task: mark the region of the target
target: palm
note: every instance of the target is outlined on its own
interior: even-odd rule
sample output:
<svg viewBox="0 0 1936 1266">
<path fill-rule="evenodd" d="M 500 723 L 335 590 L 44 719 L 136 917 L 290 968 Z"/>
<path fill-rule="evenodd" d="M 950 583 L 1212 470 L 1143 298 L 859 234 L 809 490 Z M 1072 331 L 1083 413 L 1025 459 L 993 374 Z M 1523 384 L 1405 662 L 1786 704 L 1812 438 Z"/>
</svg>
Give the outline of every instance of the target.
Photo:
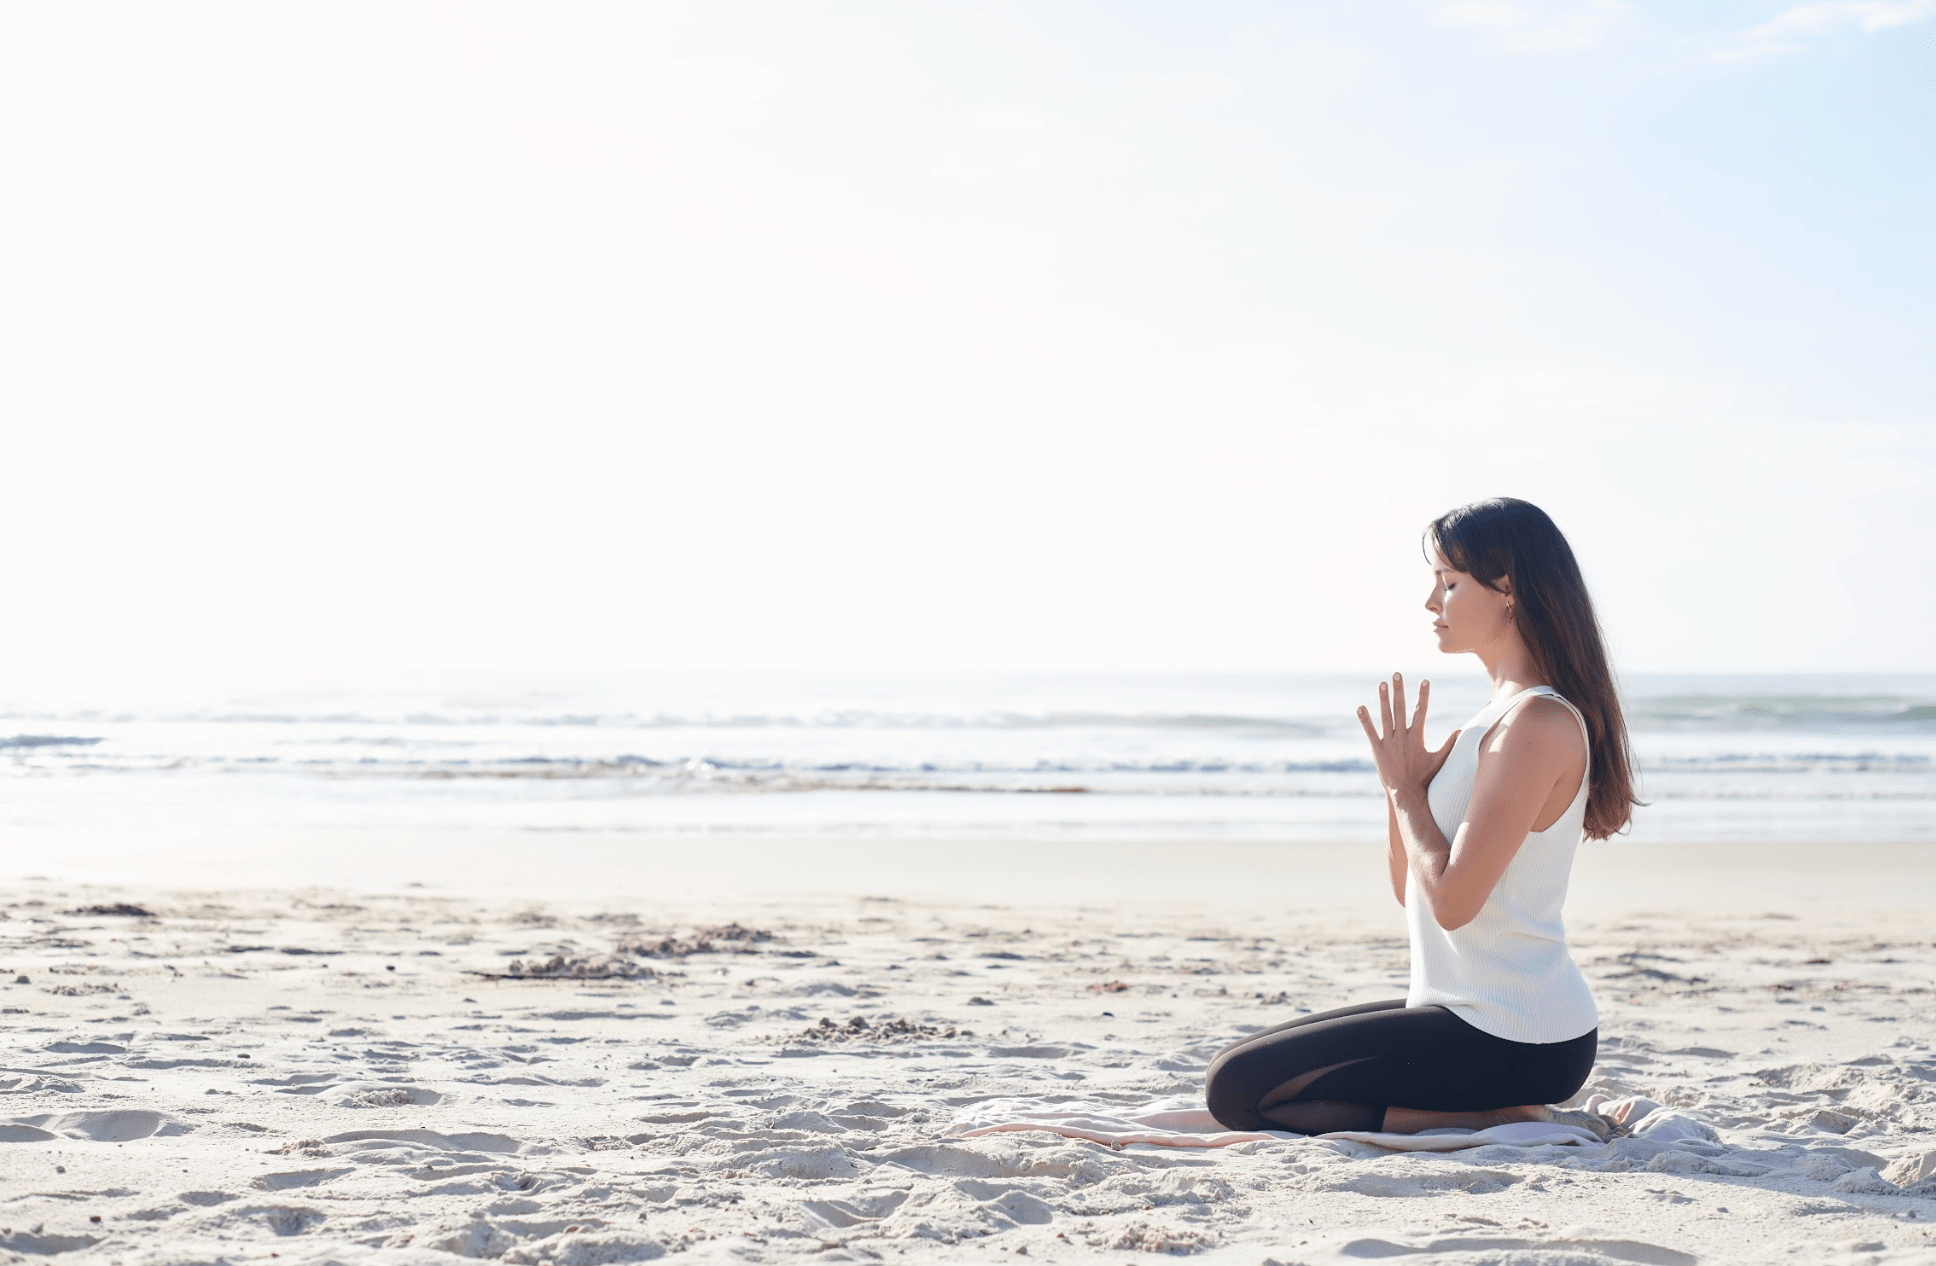
<svg viewBox="0 0 1936 1266">
<path fill-rule="evenodd" d="M 1447 758 L 1458 733 L 1454 732 L 1437 750 L 1427 750 L 1424 741 L 1424 723 L 1428 711 L 1430 680 L 1420 682 L 1416 705 L 1408 723 L 1402 674 L 1394 673 L 1390 682 L 1379 683 L 1379 720 L 1375 726 L 1369 708 L 1359 707 L 1358 716 L 1370 742 L 1380 779 L 1387 791 L 1393 793 L 1409 788 L 1421 788 L 1430 783 Z"/>
</svg>

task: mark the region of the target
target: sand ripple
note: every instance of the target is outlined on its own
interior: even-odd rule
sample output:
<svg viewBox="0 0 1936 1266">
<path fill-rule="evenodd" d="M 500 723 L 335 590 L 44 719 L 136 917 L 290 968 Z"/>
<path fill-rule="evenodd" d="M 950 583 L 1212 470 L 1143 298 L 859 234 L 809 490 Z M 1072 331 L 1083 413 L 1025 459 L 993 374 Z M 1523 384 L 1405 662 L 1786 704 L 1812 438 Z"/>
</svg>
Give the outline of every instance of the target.
<svg viewBox="0 0 1936 1266">
<path fill-rule="evenodd" d="M 1927 1003 L 1935 951 L 1912 921 L 1640 916 L 1578 929 L 1579 955 L 1605 1006 L 1605 1040 L 1589 1091 L 1648 1097 L 1708 1124 L 1709 1137 L 1401 1155 L 1346 1142 L 1246 1143 L 1213 1153 L 1090 1144 L 1035 1131 L 950 1139 L 946 1125 L 963 1107 L 998 1098 L 1130 1106 L 1199 1093 L 1205 1064 L 1222 1041 L 1300 1011 L 1402 992 L 1403 943 L 1381 922 L 1097 909 L 1053 911 L 829 899 L 747 910 L 494 906 L 417 894 L 353 899 L 306 893 L 87 892 L 53 887 L 14 895 L 0 920 L 0 1154 L 0 1262 L 102 1254 L 138 1266 L 279 1255 L 286 1261 L 530 1262 L 956 1260 L 964 1253 L 1115 1262 L 1171 1257 L 1308 1266 L 1382 1259 L 1587 1266 L 1764 1261 L 1768 1242 L 1808 1243 L 1812 1262 L 1929 1262 L 1936 1253 L 1936 1015 Z M 143 912 L 107 924 L 92 912 L 125 905 Z"/>
</svg>

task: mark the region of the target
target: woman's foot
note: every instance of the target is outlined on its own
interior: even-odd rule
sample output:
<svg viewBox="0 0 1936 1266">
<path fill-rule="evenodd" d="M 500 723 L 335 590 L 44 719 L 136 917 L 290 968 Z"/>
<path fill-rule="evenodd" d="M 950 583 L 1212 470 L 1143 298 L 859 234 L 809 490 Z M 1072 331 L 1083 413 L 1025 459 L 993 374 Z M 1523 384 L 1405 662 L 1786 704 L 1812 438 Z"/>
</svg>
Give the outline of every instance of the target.
<svg viewBox="0 0 1936 1266">
<path fill-rule="evenodd" d="M 1538 1105 L 1521 1105 L 1474 1112 L 1440 1112 L 1393 1107 L 1386 1109 L 1381 1130 L 1392 1133 L 1417 1133 L 1425 1130 L 1446 1128 L 1480 1130 L 1507 1124 L 1536 1122 L 1566 1125 L 1586 1130 L 1601 1142 L 1630 1134 L 1627 1127 L 1597 1113 Z"/>
<path fill-rule="evenodd" d="M 1582 1109 L 1567 1109 L 1540 1105 L 1536 1110 L 1540 1115 L 1532 1119 L 1584 1129 L 1593 1134 L 1598 1141 L 1604 1143 L 1616 1138 L 1629 1136 L 1631 1132 L 1627 1126 L 1603 1115 Z"/>
</svg>

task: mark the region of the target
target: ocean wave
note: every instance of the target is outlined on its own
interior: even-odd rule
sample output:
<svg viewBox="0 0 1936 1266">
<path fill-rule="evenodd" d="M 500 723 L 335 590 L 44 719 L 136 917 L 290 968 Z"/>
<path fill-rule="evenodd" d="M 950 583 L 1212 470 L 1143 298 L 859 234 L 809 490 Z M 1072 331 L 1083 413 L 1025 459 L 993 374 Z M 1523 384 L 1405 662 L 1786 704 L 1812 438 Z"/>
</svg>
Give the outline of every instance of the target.
<svg viewBox="0 0 1936 1266">
<path fill-rule="evenodd" d="M 105 770 L 168 767 L 261 767 L 324 772 L 340 768 L 393 770 L 401 772 L 490 770 L 569 771 L 633 773 L 657 771 L 816 775 L 1177 775 L 1220 776 L 1375 775 L 1375 764 L 1364 758 L 1245 760 L 1169 757 L 1138 760 L 1102 757 L 1090 759 L 989 759 L 821 760 L 737 757 L 709 754 L 652 757 L 640 754 L 526 754 L 489 757 L 415 756 L 395 754 L 400 745 L 381 738 L 367 745 L 378 750 L 357 754 L 292 756 L 271 754 L 111 755 L 92 750 L 63 760 L 60 747 L 93 748 L 101 739 L 23 736 L 0 740 L 0 747 L 42 751 L 52 760 L 41 768 Z M 1926 752 L 1744 751 L 1650 756 L 1640 761 L 1640 772 L 1680 775 L 1936 775 L 1936 758 Z"/>
<path fill-rule="evenodd" d="M 189 757 L 107 760 L 93 756 L 37 766 L 0 766 L 15 777 L 277 777 L 369 783 L 445 783 L 480 787 L 555 784 L 605 784 L 605 794 L 756 793 L 824 791 L 970 793 L 981 795 L 1087 794 L 1101 796 L 1376 799 L 1382 796 L 1369 761 L 1276 762 L 1245 764 L 1214 762 L 1079 762 L 908 764 L 712 760 L 699 757 L 670 761 L 637 756 L 591 757 L 525 756 L 494 760 L 401 759 L 389 754 L 349 758 Z M 1876 758 L 1826 754 L 1807 764 L 1771 757 L 1729 762 L 1682 761 L 1643 770 L 1642 796 L 1648 800 L 1790 801 L 1803 800 L 1936 801 L 1936 769 L 1927 758 Z"/>
<path fill-rule="evenodd" d="M 839 706 L 819 708 L 656 710 L 614 709 L 519 710 L 401 707 L 395 711 L 365 708 L 291 709 L 226 708 L 134 714 L 0 710 L 0 723 L 55 726 L 115 723 L 291 729 L 330 726 L 364 730 L 483 729 L 777 732 L 1094 732 L 1102 735 L 1132 731 L 1229 736 L 1242 739 L 1334 738 L 1356 734 L 1356 720 L 1349 707 L 1286 711 L 1133 710 L 942 707 L 905 709 Z M 1628 695 L 1624 705 L 1628 722 L 1638 732 L 1860 732 L 1936 735 L 1936 696 L 1910 693 L 1690 692 Z"/>
<path fill-rule="evenodd" d="M 315 712 L 233 710 L 159 714 L 147 717 L 7 712 L 0 717 L 16 721 L 136 721 L 172 725 L 268 726 L 442 727 L 637 730 L 940 730 L 944 731 L 1127 730 L 1230 732 L 1259 737 L 1324 737 L 1337 731 L 1351 717 L 1303 717 L 1239 714 L 1075 711 L 901 712 L 860 709 L 830 709 L 821 711 L 686 713 L 587 712 L 537 713 Z"/>
<path fill-rule="evenodd" d="M 355 771 L 393 772 L 405 776 L 501 776 L 520 773 L 535 777 L 652 774 L 691 776 L 699 773 L 813 776 L 940 776 L 1128 774 L 1235 776 L 1332 775 L 1373 775 L 1376 766 L 1365 760 L 1248 762 L 1166 760 L 1146 763 L 1113 761 L 1038 761 L 1016 764 L 993 761 L 944 764 L 929 762 L 888 763 L 845 761 L 820 763 L 699 757 L 660 759 L 628 754 L 613 756 L 514 756 L 495 759 L 430 759 L 371 754 L 351 757 L 203 756 L 161 756 L 76 760 L 41 767 L 43 772 L 102 772 L 189 768 L 250 768 L 312 773 Z"/>
<path fill-rule="evenodd" d="M 1639 696 L 1626 701 L 1626 718 L 1635 728 L 1753 730 L 1786 729 L 1841 729 L 1876 727 L 1936 731 L 1936 699 L 1893 693 L 1853 694 L 1714 694 Z"/>
<path fill-rule="evenodd" d="M 1851 753 L 1829 752 L 1768 753 L 1764 752 L 1723 752 L 1694 755 L 1668 755 L 1648 758 L 1639 763 L 1642 771 L 1739 774 L 1744 773 L 1799 774 L 1814 772 L 1834 772 L 1921 773 L 1936 769 L 1936 761 L 1924 753 L 1859 752 Z"/>
</svg>

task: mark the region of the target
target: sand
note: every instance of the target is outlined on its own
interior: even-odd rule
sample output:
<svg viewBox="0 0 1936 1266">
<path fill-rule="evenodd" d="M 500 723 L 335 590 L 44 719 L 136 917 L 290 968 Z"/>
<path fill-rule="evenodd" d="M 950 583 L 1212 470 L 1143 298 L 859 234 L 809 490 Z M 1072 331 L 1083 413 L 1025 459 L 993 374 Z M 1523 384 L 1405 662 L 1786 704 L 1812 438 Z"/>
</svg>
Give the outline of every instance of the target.
<svg viewBox="0 0 1936 1266">
<path fill-rule="evenodd" d="M 14 881 L 0 903 L 0 1259 L 160 1262 L 503 1262 L 992 1260 L 1337 1263 L 1385 1258 L 1447 1263 L 1936 1262 L 1936 928 L 1926 914 L 1936 868 L 1915 849 L 1604 849 L 1583 861 L 1572 921 L 1576 953 L 1603 1006 L 1601 1059 L 1587 1091 L 1645 1095 L 1709 1126 L 1713 1139 L 1405 1154 L 1323 1139 L 1249 1143 L 1217 1151 L 1097 1145 L 1040 1132 L 951 1137 L 950 1122 L 993 1097 L 1121 1108 L 1198 1096 L 1208 1055 L 1245 1030 L 1305 1011 L 1403 993 L 1404 928 L 1360 849 L 1277 849 L 1252 883 L 1203 884 L 1204 851 L 1038 850 L 1030 870 L 991 877 L 987 851 L 878 852 L 769 846 L 768 869 L 714 846 L 711 867 L 659 857 L 676 881 L 655 892 L 650 852 L 597 886 L 538 866 L 524 896 L 495 861 L 447 868 L 440 888 L 350 882 L 327 888 Z"/>
</svg>

